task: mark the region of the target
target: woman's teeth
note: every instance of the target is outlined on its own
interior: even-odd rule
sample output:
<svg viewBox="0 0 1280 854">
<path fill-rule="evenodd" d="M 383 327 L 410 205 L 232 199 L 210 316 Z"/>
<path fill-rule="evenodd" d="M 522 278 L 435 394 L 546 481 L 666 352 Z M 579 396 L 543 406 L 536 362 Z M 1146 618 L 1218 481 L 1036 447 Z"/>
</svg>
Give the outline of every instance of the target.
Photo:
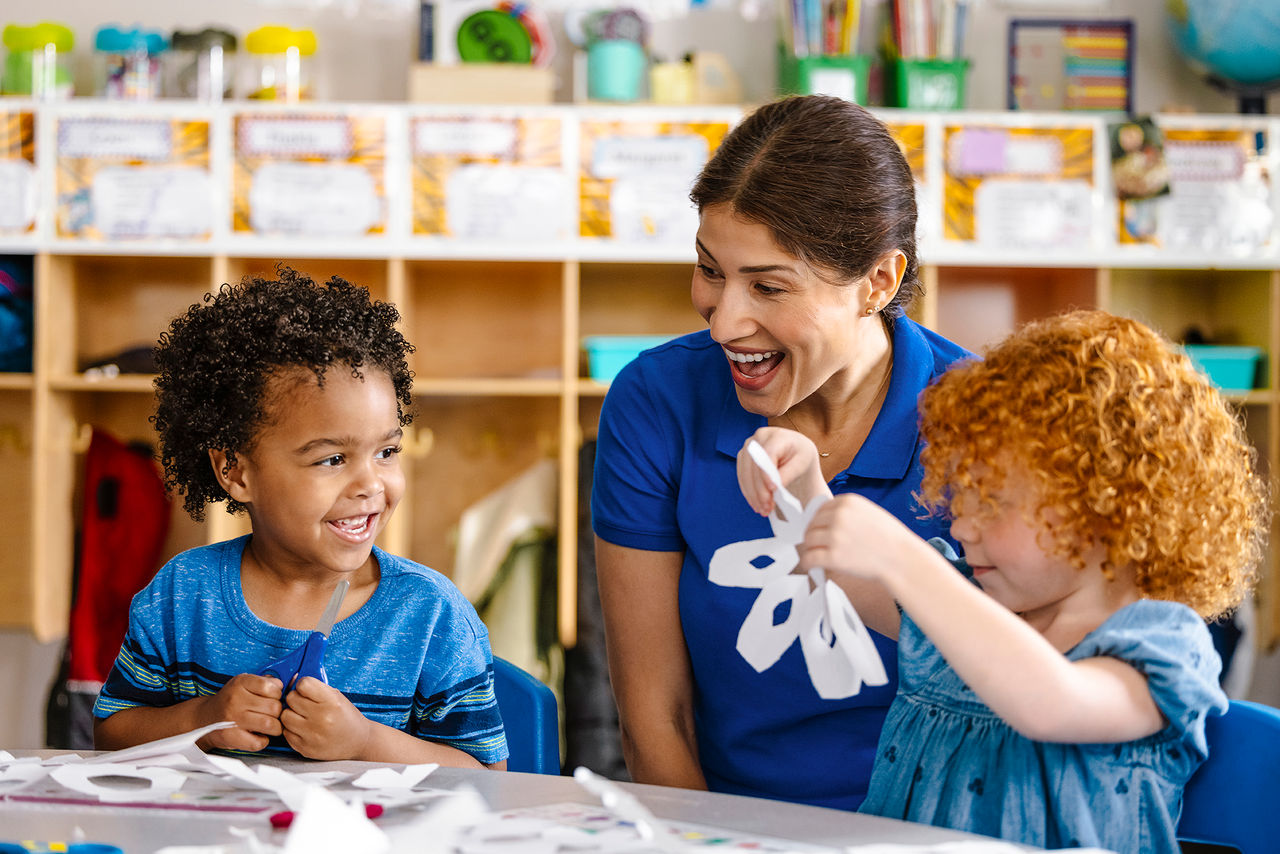
<svg viewBox="0 0 1280 854">
<path fill-rule="evenodd" d="M 728 357 L 732 360 L 741 363 L 757 362 L 774 357 L 778 351 L 770 351 L 763 353 L 746 354 L 725 350 Z"/>
</svg>

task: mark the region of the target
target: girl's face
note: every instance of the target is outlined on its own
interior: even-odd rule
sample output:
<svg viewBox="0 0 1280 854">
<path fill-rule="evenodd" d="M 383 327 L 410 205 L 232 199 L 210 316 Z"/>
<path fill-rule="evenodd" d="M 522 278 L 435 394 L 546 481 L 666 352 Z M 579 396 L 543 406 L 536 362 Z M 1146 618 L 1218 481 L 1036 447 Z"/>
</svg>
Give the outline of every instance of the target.
<svg viewBox="0 0 1280 854">
<path fill-rule="evenodd" d="M 393 383 L 385 371 L 363 368 L 363 379 L 356 379 L 345 364 L 329 367 L 322 387 L 309 369 L 294 369 L 269 379 L 264 393 L 265 421 L 248 450 L 237 455 L 239 486 L 251 517 L 253 555 L 268 568 L 285 575 L 310 576 L 330 571 L 344 577 L 370 566 L 372 547 L 403 495 L 405 483 L 398 456 L 402 434 Z"/>
<path fill-rule="evenodd" d="M 722 346 L 742 406 L 750 412 L 777 417 L 833 380 L 841 381 L 876 337 L 883 346 L 886 334 L 879 316 L 865 316 L 867 304 L 882 305 L 889 298 L 874 302 L 868 280 L 842 286 L 820 278 L 808 265 L 778 247 L 766 225 L 737 217 L 727 205 L 713 205 L 702 211 L 697 238 L 697 264 L 692 281 L 692 302 L 709 325 L 712 338 Z"/>
<path fill-rule="evenodd" d="M 1086 554 L 1086 567 L 1078 570 L 1066 557 L 1054 554 L 1052 539 L 1045 524 L 1052 524 L 1053 514 L 1043 523 L 1037 522 L 1034 512 L 1038 504 L 1034 489 L 1024 478 L 1008 473 L 1003 485 L 993 496 L 997 505 L 993 514 L 979 511 L 977 495 L 962 492 L 950 530 L 952 535 L 963 547 L 965 558 L 985 592 L 1041 630 L 1063 615 L 1094 607 L 1107 582 L 1100 568 L 1100 560 L 1094 561 Z"/>
</svg>

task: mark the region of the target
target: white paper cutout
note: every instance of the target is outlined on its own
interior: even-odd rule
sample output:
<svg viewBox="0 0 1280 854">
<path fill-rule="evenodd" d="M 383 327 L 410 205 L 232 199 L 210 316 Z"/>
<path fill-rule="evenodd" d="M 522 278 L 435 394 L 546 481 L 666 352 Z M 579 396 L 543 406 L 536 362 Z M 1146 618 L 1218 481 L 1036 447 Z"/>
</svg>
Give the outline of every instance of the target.
<svg viewBox="0 0 1280 854">
<path fill-rule="evenodd" d="M 716 550 L 709 564 L 709 580 L 721 586 L 757 588 L 761 591 L 739 630 L 735 648 L 758 673 L 771 668 L 798 639 L 811 681 L 820 698 L 841 699 L 856 695 L 863 685 L 878 686 L 889 682 L 883 664 L 866 628 L 841 588 L 827 579 L 825 571 L 816 567 L 806 576 L 793 574 L 804 532 L 827 496 L 815 496 L 805 508 L 783 485 L 777 468 L 761 446 L 753 440 L 747 444 L 747 452 L 776 487 L 774 512 L 768 517 L 774 537 L 728 544 Z M 775 624 L 775 615 L 782 604 L 789 603 L 789 610 L 782 622 Z M 754 564 L 766 556 L 771 562 L 760 568 Z"/>
<path fill-rule="evenodd" d="M 583 787 L 600 799 L 603 806 L 616 816 L 633 824 L 640 839 L 669 854 L 684 854 L 688 849 L 687 844 L 677 837 L 663 821 L 659 819 L 634 796 L 611 781 L 596 774 L 584 767 L 577 767 L 572 775 Z"/>
<path fill-rule="evenodd" d="M 316 786 L 301 779 L 296 775 L 273 766 L 261 764 L 251 769 L 241 760 L 231 757 L 211 755 L 207 757 L 213 765 L 227 775 L 255 786 L 275 793 L 283 802 L 288 809 L 296 811 L 301 809 L 310 789 Z"/>
<path fill-rule="evenodd" d="M 392 768 L 379 768 L 368 770 L 351 783 L 357 788 L 390 790 L 401 789 L 410 789 L 433 772 L 439 767 L 438 762 L 403 766 L 403 770 L 398 771 Z"/>
<path fill-rule="evenodd" d="M 162 799 L 178 791 L 186 781 L 186 775 L 169 768 L 157 767 L 142 768 L 129 764 L 93 763 L 84 762 L 59 766 L 50 771 L 50 776 L 60 784 L 75 791 L 95 797 L 105 803 L 124 803 Z M 130 785 L 107 785 L 107 778 L 124 778 L 144 783 L 146 787 Z"/>
<path fill-rule="evenodd" d="M 355 851 L 364 854 L 381 854 L 391 849 L 391 843 L 387 835 L 366 816 L 364 804 L 358 799 L 349 804 L 342 801 L 337 795 L 319 786 L 309 786 L 303 795 L 284 845 L 284 854 L 350 854 Z"/>
<path fill-rule="evenodd" d="M 190 767 L 205 769 L 209 768 L 208 756 L 195 744 L 199 739 L 213 731 L 234 727 L 234 722 L 223 721 L 177 735 L 153 741 L 83 760 L 84 764 L 132 764 L 137 766 Z"/>
<path fill-rule="evenodd" d="M 38 758 L 33 757 L 33 761 L 6 761 L 0 769 L 0 795 L 21 787 L 45 777 L 50 773 L 50 768 L 42 765 Z"/>
</svg>

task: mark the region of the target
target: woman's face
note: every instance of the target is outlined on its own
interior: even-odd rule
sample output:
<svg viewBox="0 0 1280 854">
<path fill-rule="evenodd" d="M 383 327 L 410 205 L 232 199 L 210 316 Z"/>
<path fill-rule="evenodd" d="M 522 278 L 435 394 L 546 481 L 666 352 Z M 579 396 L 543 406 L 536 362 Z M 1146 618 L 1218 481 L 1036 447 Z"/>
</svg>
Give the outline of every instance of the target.
<svg viewBox="0 0 1280 854">
<path fill-rule="evenodd" d="M 712 338 L 723 348 L 741 405 L 748 411 L 768 417 L 780 415 L 833 380 L 838 383 L 873 341 L 885 342 L 885 330 L 879 317 L 864 314 L 872 293 L 868 280 L 838 285 L 819 277 L 810 267 L 779 247 L 766 225 L 737 217 L 725 204 L 704 208 L 697 237 L 697 262 L 692 281 L 692 302 L 709 325 Z"/>
</svg>

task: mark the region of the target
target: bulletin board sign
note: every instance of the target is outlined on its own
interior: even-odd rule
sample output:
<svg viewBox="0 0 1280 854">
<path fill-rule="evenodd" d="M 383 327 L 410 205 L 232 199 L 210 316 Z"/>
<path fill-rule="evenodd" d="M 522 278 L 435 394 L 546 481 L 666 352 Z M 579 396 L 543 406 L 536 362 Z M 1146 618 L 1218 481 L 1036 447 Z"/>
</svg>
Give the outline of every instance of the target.
<svg viewBox="0 0 1280 854">
<path fill-rule="evenodd" d="M 56 179 L 55 232 L 61 237 L 97 240 L 162 239 L 209 240 L 213 229 L 214 193 L 210 170 L 210 119 L 140 114 L 121 119 L 117 114 L 60 115 L 55 122 Z"/>
<path fill-rule="evenodd" d="M 552 241 L 568 239 L 572 221 L 573 185 L 565 164 L 563 119 L 556 115 L 484 114 L 469 110 L 465 113 L 412 116 L 409 121 L 412 192 L 412 234 L 468 239 Z"/>
<path fill-rule="evenodd" d="M 1075 110 L 1131 113 L 1135 45 L 1133 23 L 1128 19 L 1088 20 L 1012 19 L 1009 24 L 1007 105 L 1009 110 Z"/>
<path fill-rule="evenodd" d="M 1041 127 L 1010 125 L 957 124 L 944 127 L 943 236 L 946 240 L 971 242 L 988 248 L 1071 249 L 1090 245 L 1094 205 L 1094 125 L 1067 127 Z"/>
<path fill-rule="evenodd" d="M 730 129 L 730 120 L 699 121 L 585 118 L 579 124 L 579 233 L 580 237 L 692 247 L 698 226 L 697 214 L 688 197 L 696 176 Z"/>
<path fill-rule="evenodd" d="M 917 209 L 917 241 L 923 241 L 933 237 L 932 231 L 936 230 L 935 218 L 931 218 L 925 215 L 926 200 L 930 199 L 926 177 L 926 127 L 924 122 L 910 121 L 896 121 L 890 118 L 884 118 L 885 123 L 903 154 L 910 169 L 916 191 Z"/>
<path fill-rule="evenodd" d="M 373 113 L 265 112 L 236 114 L 233 121 L 232 212 L 232 233 L 321 238 L 356 237 L 386 233 L 388 215 L 385 189 L 386 117 Z"/>
<path fill-rule="evenodd" d="M 0 234 L 9 235 L 29 234 L 35 232 L 38 192 L 38 183 L 35 162 L 35 113 L 31 110 L 0 110 Z"/>
<path fill-rule="evenodd" d="M 1162 127 L 1164 162 L 1168 177 L 1169 193 L 1155 198 L 1123 201 L 1118 206 L 1117 241 L 1121 244 L 1145 244 L 1195 252 L 1242 255 L 1265 249 L 1274 243 L 1275 219 L 1268 161 L 1269 134 L 1265 127 Z"/>
</svg>

